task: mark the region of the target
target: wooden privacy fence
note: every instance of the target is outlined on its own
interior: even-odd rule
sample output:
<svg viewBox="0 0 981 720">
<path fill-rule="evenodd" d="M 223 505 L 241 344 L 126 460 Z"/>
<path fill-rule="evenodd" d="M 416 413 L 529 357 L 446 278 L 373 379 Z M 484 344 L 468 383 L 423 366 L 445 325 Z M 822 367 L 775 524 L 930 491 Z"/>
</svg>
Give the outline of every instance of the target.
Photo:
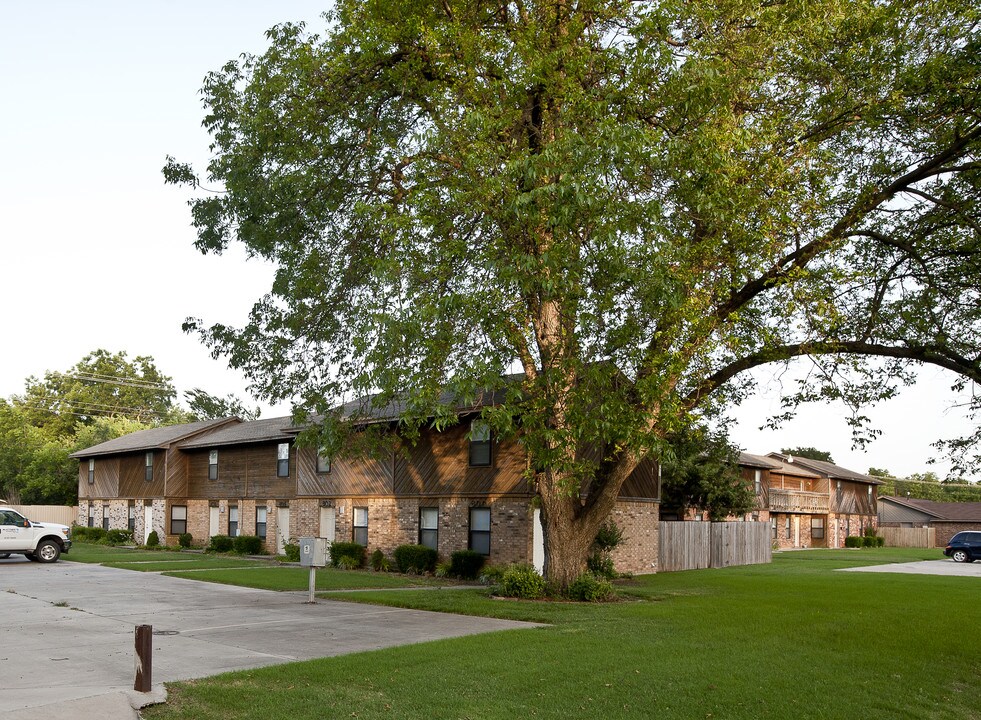
<svg viewBox="0 0 981 720">
<path fill-rule="evenodd" d="M 56 523 L 71 526 L 77 521 L 78 515 L 78 508 L 69 506 L 26 505 L 8 505 L 13 509 L 34 522 L 43 522 Z"/>
<path fill-rule="evenodd" d="M 659 571 L 673 571 L 708 568 L 719 568 L 740 565 L 768 563 L 772 560 L 771 534 L 772 530 L 770 523 L 762 522 L 659 522 Z"/>
<path fill-rule="evenodd" d="M 909 528 L 880 526 L 877 531 L 885 540 L 885 545 L 891 547 L 931 548 L 936 547 L 936 528 Z"/>
</svg>

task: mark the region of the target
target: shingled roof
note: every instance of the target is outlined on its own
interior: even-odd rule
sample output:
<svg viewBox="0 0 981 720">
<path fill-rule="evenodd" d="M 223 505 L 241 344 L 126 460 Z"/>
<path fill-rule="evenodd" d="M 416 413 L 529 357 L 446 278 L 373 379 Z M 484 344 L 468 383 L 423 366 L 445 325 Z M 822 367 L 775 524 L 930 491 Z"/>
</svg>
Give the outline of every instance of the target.
<svg viewBox="0 0 981 720">
<path fill-rule="evenodd" d="M 932 516 L 937 520 L 959 522 L 981 522 L 981 502 L 941 502 L 922 499 L 904 498 L 889 496 L 882 496 L 879 501 L 885 500 L 923 512 Z"/>
<path fill-rule="evenodd" d="M 773 460 L 765 457 L 743 452 L 739 452 L 739 465 L 741 466 L 768 469 L 777 469 L 782 466 Z"/>
<path fill-rule="evenodd" d="M 770 453 L 768 457 L 791 464 L 803 467 L 824 477 L 865 483 L 875 485 L 883 484 L 881 480 L 869 475 L 850 470 L 829 462 L 787 455 L 780 453 Z"/>
<path fill-rule="evenodd" d="M 73 453 L 70 457 L 77 458 L 161 449 L 165 449 L 177 442 L 190 438 L 207 431 L 229 425 L 243 424 L 238 417 L 228 417 L 220 419 L 207 420 L 177 425 L 165 426 L 131 433 Z"/>
<path fill-rule="evenodd" d="M 256 420 L 228 426 L 189 439 L 179 443 L 178 448 L 185 449 L 225 446 L 274 441 L 289 441 L 295 437 L 296 431 L 289 416 Z"/>
</svg>

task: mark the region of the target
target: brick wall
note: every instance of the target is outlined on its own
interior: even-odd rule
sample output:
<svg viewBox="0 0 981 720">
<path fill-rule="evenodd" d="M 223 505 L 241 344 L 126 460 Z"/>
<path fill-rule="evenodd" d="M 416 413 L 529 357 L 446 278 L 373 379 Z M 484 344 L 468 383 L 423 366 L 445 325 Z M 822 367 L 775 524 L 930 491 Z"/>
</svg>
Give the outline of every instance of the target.
<svg viewBox="0 0 981 720">
<path fill-rule="evenodd" d="M 936 528 L 936 537 L 935 541 L 937 547 L 945 547 L 956 533 L 963 531 L 981 531 L 981 522 L 938 522 L 934 521 L 931 526 Z"/>
<path fill-rule="evenodd" d="M 616 570 L 622 573 L 644 574 L 657 572 L 659 533 L 659 507 L 658 503 L 620 501 L 615 506 L 611 518 L 623 532 L 623 541 L 611 554 Z"/>
</svg>

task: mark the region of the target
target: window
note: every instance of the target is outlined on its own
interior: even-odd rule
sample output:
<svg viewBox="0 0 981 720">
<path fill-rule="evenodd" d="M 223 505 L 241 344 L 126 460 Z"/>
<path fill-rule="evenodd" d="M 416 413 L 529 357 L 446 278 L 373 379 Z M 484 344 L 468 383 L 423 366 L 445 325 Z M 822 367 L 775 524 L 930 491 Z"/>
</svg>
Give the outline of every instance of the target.
<svg viewBox="0 0 981 720">
<path fill-rule="evenodd" d="M 175 535 L 183 534 L 187 532 L 187 507 L 174 505 L 171 509 L 171 523 L 170 534 Z"/>
<path fill-rule="evenodd" d="M 209 463 L 208 480 L 218 480 L 218 450 L 213 450 L 209 452 Z"/>
<path fill-rule="evenodd" d="M 278 443 L 277 458 L 277 477 L 289 477 L 289 466 L 290 448 L 288 443 Z"/>
<path fill-rule="evenodd" d="M 102 510 L 103 508 L 102 525 L 103 529 L 107 531 L 109 530 L 109 505 L 104 504 Z"/>
<path fill-rule="evenodd" d="M 471 426 L 469 448 L 469 465 L 476 467 L 486 467 L 491 465 L 491 437 L 490 428 L 487 422 L 480 420 L 473 420 Z"/>
<path fill-rule="evenodd" d="M 825 535 L 824 518 L 818 517 L 811 517 L 811 535 L 812 539 L 824 539 Z"/>
<path fill-rule="evenodd" d="M 263 506 L 256 506 L 256 535 L 261 538 L 265 539 L 267 532 L 267 507 Z"/>
<path fill-rule="evenodd" d="M 484 555 L 490 555 L 490 550 L 491 512 L 489 507 L 474 507 L 470 509 L 469 549 Z"/>
<path fill-rule="evenodd" d="M 778 537 L 778 527 L 777 520 L 775 517 L 771 519 L 772 537 L 775 541 Z"/>
<path fill-rule="evenodd" d="M 322 474 L 329 473 L 331 470 L 331 458 L 321 451 L 317 457 L 317 467 L 316 472 Z"/>
<path fill-rule="evenodd" d="M 438 541 L 438 508 L 434 507 L 424 507 L 420 509 L 420 515 L 419 544 L 433 549 L 437 549 Z"/>
<path fill-rule="evenodd" d="M 130 501 L 128 507 L 128 511 L 127 528 L 131 531 L 135 531 L 135 502 Z"/>
<path fill-rule="evenodd" d="M 791 535 L 791 518 L 788 514 L 785 519 L 785 538 L 790 539 Z"/>
<path fill-rule="evenodd" d="M 229 506 L 229 521 L 228 534 L 230 537 L 234 537 L 238 536 L 238 530 L 239 510 L 238 506 Z"/>
<path fill-rule="evenodd" d="M 153 480 L 153 452 L 147 452 L 145 455 L 145 480 L 149 482 Z"/>
<path fill-rule="evenodd" d="M 368 509 L 365 507 L 355 507 L 353 510 L 353 542 L 366 546 L 368 543 Z"/>
<path fill-rule="evenodd" d="M 88 516 L 87 527 L 94 527 L 94 515 L 95 511 L 94 508 L 94 504 L 90 503 L 88 507 Z"/>
<path fill-rule="evenodd" d="M 758 496 L 761 492 L 761 488 L 762 472 L 759 468 L 754 471 L 754 491 Z"/>
<path fill-rule="evenodd" d="M 90 458 L 88 462 L 88 484 L 94 484 L 94 470 L 95 462 L 94 458 Z"/>
</svg>

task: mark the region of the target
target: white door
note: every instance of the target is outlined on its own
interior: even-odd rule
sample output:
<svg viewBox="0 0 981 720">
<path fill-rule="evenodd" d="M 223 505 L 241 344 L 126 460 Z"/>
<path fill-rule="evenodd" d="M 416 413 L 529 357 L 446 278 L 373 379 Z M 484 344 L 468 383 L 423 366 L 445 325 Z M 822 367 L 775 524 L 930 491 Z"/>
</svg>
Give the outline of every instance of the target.
<svg viewBox="0 0 981 720">
<path fill-rule="evenodd" d="M 335 508 L 331 507 L 320 507 L 319 537 L 326 538 L 328 542 L 328 560 L 330 556 L 330 544 L 335 540 L 336 528 L 336 521 Z"/>
<path fill-rule="evenodd" d="M 210 507 L 209 530 L 209 538 L 219 534 L 219 507 Z"/>
<path fill-rule="evenodd" d="M 545 555 L 544 548 L 544 535 L 541 517 L 541 510 L 535 508 L 533 518 L 533 564 L 535 568 L 540 574 L 544 574 Z"/>
<path fill-rule="evenodd" d="M 290 536 L 289 523 L 289 516 L 290 512 L 288 507 L 283 508 L 277 508 L 277 554 L 285 554 L 285 545 Z"/>
<path fill-rule="evenodd" d="M 144 506 L 144 534 L 143 543 L 145 544 L 149 536 L 153 529 L 152 525 L 153 515 L 153 510 L 152 506 Z"/>
</svg>

